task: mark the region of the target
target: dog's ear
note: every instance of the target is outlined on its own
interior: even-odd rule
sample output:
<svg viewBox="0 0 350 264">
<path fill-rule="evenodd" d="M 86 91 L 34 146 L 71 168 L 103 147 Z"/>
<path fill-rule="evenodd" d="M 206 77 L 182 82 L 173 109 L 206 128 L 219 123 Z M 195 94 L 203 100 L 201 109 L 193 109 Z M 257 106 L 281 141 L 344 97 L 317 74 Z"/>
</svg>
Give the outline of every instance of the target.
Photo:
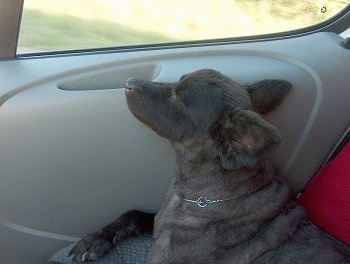
<svg viewBox="0 0 350 264">
<path fill-rule="evenodd" d="M 246 110 L 223 110 L 217 120 L 210 129 L 210 133 L 217 146 L 222 165 L 226 169 L 231 169 L 254 166 L 260 158 L 277 147 L 280 142 L 281 137 L 277 129 L 266 121 L 262 119 L 260 115 L 252 111 Z"/>
<path fill-rule="evenodd" d="M 245 86 L 251 98 L 252 103 L 254 111 L 263 114 L 267 113 L 275 109 L 279 105 L 290 90 L 292 86 L 288 81 L 282 80 L 271 80 L 267 79 L 262 81 L 246 85 Z"/>
</svg>

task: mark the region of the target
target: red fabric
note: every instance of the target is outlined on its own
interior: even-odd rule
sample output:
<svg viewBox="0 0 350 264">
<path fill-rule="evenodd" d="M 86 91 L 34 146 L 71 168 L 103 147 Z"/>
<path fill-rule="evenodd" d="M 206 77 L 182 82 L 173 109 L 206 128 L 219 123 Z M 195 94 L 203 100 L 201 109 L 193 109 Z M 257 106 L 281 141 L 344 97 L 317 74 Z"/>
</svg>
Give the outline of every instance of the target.
<svg viewBox="0 0 350 264">
<path fill-rule="evenodd" d="M 334 159 L 327 164 L 314 178 L 307 186 L 303 194 L 300 195 L 298 199 L 299 203 L 305 207 L 311 221 L 326 231 L 345 243 L 350 244 L 350 141 Z"/>
</svg>

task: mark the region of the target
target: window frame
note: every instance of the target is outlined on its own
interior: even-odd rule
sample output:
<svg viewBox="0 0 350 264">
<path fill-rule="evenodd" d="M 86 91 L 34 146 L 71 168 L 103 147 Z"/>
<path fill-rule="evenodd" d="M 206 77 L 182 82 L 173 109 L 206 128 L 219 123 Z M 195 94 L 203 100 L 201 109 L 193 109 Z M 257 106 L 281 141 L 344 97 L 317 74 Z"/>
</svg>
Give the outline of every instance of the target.
<svg viewBox="0 0 350 264">
<path fill-rule="evenodd" d="M 102 48 L 98 48 L 70 50 L 47 52 L 32 53 L 26 54 L 17 54 L 17 47 L 20 30 L 22 14 L 24 6 L 24 0 L 0 0 L 0 37 L 3 41 L 0 45 L 0 60 L 9 60 L 19 58 L 23 58 L 43 56 L 61 56 L 101 52 L 120 52 L 150 49 L 162 49 L 184 47 L 220 45 L 221 44 L 264 41 L 273 40 L 284 38 L 296 37 L 323 31 L 333 32 L 339 34 L 341 33 L 350 27 L 350 4 L 336 15 L 329 19 L 315 25 L 295 30 L 262 35 L 238 37 L 191 41 L 178 42 L 155 44 L 150 44 Z"/>
<path fill-rule="evenodd" d="M 0 37 L 1 41 L 0 46 L 0 59 L 10 59 L 16 57 L 17 46 L 20 26 L 24 1 L 25 0 L 0 0 Z"/>
</svg>

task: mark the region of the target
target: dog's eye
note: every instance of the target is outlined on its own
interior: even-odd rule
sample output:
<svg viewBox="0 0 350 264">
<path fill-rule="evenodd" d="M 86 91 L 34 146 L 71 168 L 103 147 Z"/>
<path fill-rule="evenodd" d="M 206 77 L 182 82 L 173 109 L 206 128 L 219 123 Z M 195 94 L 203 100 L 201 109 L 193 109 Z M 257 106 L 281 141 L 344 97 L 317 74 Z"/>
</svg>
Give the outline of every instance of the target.
<svg viewBox="0 0 350 264">
<path fill-rule="evenodd" d="M 175 105 L 183 107 L 184 106 L 182 101 L 181 98 L 174 93 L 170 98 L 170 101 L 174 103 Z"/>
<path fill-rule="evenodd" d="M 179 97 L 174 93 L 173 93 L 170 98 L 171 101 L 177 103 L 180 101 Z"/>
</svg>

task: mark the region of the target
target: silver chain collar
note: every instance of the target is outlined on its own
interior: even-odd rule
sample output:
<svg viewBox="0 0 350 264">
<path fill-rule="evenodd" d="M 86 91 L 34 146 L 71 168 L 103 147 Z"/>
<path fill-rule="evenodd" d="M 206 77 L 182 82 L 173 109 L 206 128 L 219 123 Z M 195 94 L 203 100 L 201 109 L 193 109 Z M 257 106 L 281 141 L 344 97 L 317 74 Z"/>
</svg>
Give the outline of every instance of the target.
<svg viewBox="0 0 350 264">
<path fill-rule="evenodd" d="M 238 197 L 232 197 L 227 199 L 223 199 L 211 200 L 204 197 L 200 197 L 196 200 L 192 200 L 183 198 L 181 199 L 184 200 L 184 201 L 197 204 L 199 207 L 203 208 L 211 204 L 220 203 L 220 202 L 224 202 L 239 198 L 240 196 Z"/>
</svg>

